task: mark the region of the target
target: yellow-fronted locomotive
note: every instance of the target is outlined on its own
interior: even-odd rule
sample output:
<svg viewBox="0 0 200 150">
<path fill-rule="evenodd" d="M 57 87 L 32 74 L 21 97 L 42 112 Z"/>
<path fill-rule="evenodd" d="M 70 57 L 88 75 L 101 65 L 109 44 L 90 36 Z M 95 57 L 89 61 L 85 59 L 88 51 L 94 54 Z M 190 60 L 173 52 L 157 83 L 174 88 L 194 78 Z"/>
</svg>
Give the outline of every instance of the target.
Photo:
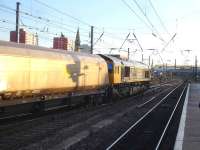
<svg viewBox="0 0 200 150">
<path fill-rule="evenodd" d="M 89 95 L 101 93 L 107 93 L 109 88 L 121 87 L 125 85 L 131 87 L 135 87 L 135 85 L 147 85 L 150 81 L 150 73 L 148 67 L 141 63 L 126 61 L 107 55 L 97 55 L 75 52 L 70 52 L 22 44 L 16 44 L 16 43 L 0 41 L 0 107 L 10 106 L 22 103 L 34 102 L 36 97 L 43 97 L 40 101 L 50 100 L 49 95 L 64 94 L 69 96 L 78 95 Z M 28 101 L 23 99 L 29 97 Z"/>
</svg>

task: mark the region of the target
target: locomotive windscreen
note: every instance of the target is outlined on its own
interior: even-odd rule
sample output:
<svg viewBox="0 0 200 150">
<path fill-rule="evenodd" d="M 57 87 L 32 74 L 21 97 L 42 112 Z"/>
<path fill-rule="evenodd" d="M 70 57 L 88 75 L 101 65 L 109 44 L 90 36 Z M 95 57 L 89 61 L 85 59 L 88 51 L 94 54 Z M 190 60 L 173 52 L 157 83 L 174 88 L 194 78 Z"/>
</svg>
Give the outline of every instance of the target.
<svg viewBox="0 0 200 150">
<path fill-rule="evenodd" d="M 111 73 L 113 69 L 113 64 L 112 63 L 108 63 L 108 69 L 109 73 Z"/>
</svg>

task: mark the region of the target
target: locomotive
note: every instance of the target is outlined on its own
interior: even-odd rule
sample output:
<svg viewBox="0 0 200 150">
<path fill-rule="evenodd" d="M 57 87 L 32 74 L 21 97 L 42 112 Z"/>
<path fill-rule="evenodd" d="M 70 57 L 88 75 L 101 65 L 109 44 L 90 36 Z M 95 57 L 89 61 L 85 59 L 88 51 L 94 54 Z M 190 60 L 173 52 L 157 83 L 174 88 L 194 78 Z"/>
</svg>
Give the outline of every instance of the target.
<svg viewBox="0 0 200 150">
<path fill-rule="evenodd" d="M 7 106 L 13 106 L 18 104 L 49 101 L 59 95 L 64 95 L 72 101 L 71 97 L 83 96 L 89 98 L 93 97 L 93 101 L 95 101 L 94 97 L 105 96 L 112 96 L 114 90 L 120 93 L 123 89 L 127 89 L 130 94 L 139 89 L 138 87 L 142 88 L 147 87 L 151 80 L 150 73 L 148 66 L 140 62 L 127 61 L 108 55 L 101 54 L 97 55 L 78 52 L 73 52 L 34 46 L 23 44 L 19 44 L 11 42 L 0 41 L 0 108 L 3 108 Z"/>
</svg>

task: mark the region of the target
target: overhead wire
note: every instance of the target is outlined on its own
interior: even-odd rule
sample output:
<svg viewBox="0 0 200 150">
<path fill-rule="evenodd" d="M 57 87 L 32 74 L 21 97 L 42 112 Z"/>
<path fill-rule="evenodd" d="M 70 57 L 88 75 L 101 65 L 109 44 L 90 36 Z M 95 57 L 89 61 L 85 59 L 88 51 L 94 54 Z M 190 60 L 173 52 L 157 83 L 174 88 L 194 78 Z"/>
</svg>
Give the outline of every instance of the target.
<svg viewBox="0 0 200 150">
<path fill-rule="evenodd" d="M 90 24 L 86 22 L 71 15 L 58 9 L 51 6 L 45 3 L 38 0 L 33 0 L 36 2 L 44 6 L 57 12 L 61 14 L 71 18 L 76 21 L 88 26 L 92 26 Z"/>
<path fill-rule="evenodd" d="M 9 13 L 13 15 L 15 15 L 17 14 L 13 11 L 6 9 L 2 7 L 1 6 L 0 4 L 0 11 L 4 12 L 3 13 L 7 12 L 5 13 Z"/>
<path fill-rule="evenodd" d="M 138 15 L 135 11 L 125 0 L 121 0 L 126 6 L 127 7 L 128 7 L 135 16 L 142 22 L 151 30 L 152 30 L 151 26 L 148 24 L 147 24 L 145 20 Z"/>
<path fill-rule="evenodd" d="M 163 28 L 170 37 L 170 34 L 164 23 L 158 13 L 153 4 L 151 0 L 149 0 L 150 5 L 157 17 L 159 21 Z"/>
<path fill-rule="evenodd" d="M 153 28 L 156 33 L 164 43 L 165 41 L 163 37 L 162 37 L 158 31 L 149 18 L 145 13 L 138 2 L 135 0 L 133 0 L 133 1 L 139 9 L 143 15 L 146 19 L 149 24 L 150 24 L 152 28 L 152 30 Z"/>
<path fill-rule="evenodd" d="M 6 27 L 4 27 L 0 26 L 1 29 L 5 29 L 10 31 L 11 30 L 13 29 Z"/>
<path fill-rule="evenodd" d="M 91 27 L 92 26 L 97 29 L 99 30 L 103 30 L 102 29 L 96 26 L 90 24 L 82 20 L 67 13 L 60 10 L 49 5 L 45 3 L 40 1 L 41 0 L 33 0 L 36 2 L 39 4 L 40 4 L 50 9 L 55 11 L 56 12 L 61 14 L 74 20 L 75 20 L 75 21 L 87 26 Z"/>
<path fill-rule="evenodd" d="M 75 33 L 77 32 L 73 31 L 72 30 L 62 26 L 63 25 L 67 25 L 63 23 L 61 23 L 61 26 L 58 26 L 57 23 L 58 22 L 52 21 L 50 19 L 38 16 L 35 16 L 26 12 L 21 12 L 22 14 L 32 17 L 36 19 L 43 20 L 47 22 L 51 22 L 51 25 L 48 26 L 50 26 L 57 25 L 55 26 L 61 28 L 65 29 L 70 32 Z M 89 30 L 87 34 L 83 34 L 85 33 L 83 31 L 81 35 L 85 35 L 83 36 L 88 37 L 88 36 Z M 118 37 L 117 38 L 115 34 L 114 36 L 111 37 L 116 39 L 123 40 L 121 39 Z M 113 34 L 111 33 L 105 32 L 107 33 L 105 34 Z M 81 30 L 83 29 L 79 27 Z M 60 24 L 59 22 L 58 24 Z"/>
<path fill-rule="evenodd" d="M 31 19 L 26 17 L 25 17 L 26 16 L 34 18 L 35 19 L 36 19 L 49 23 L 47 26 L 50 26 L 54 28 L 59 28 L 59 29 L 61 28 L 70 32 L 75 33 L 77 32 L 73 31 L 72 30 L 65 27 L 63 27 L 63 25 L 70 26 L 68 25 L 63 23 L 59 23 L 55 21 L 53 21 L 47 18 L 39 16 L 34 15 L 30 13 L 24 11 L 20 11 L 20 12 L 22 15 L 22 18 L 29 19 Z M 123 40 L 122 38 L 118 37 L 112 33 L 106 32 L 104 32 L 104 36 L 106 37 L 110 37 L 114 39 Z M 61 11 L 46 4 L 38 0 L 33 0 L 39 2 L 40 4 L 45 5 L 45 6 L 50 8 L 51 9 L 60 13 L 64 13 L 64 15 L 67 15 L 63 12 L 61 12 Z M 13 14 L 15 13 L 15 9 L 13 9 L 9 7 L 4 5 L 0 5 L 0 7 L 7 9 L 14 12 L 13 13 Z M 88 34 L 86 35 L 85 36 L 83 32 L 82 35 L 83 36 L 88 37 Z M 76 19 L 75 18 L 72 18 L 74 19 L 78 21 L 79 22 L 81 21 Z M 98 29 L 96 26 L 96 29 L 101 30 L 98 26 Z M 56 25 L 58 24 L 62 25 L 60 26 Z M 90 24 L 86 24 L 89 25 L 90 27 Z M 84 24 L 82 21 L 81 22 Z M 24 16 L 23 15 L 26 15 Z M 88 32 L 89 34 L 89 31 Z"/>
<path fill-rule="evenodd" d="M 38 19 L 38 20 L 43 21 L 48 23 L 52 23 L 49 25 L 50 24 L 46 25 L 56 29 L 60 29 L 58 30 L 62 29 L 66 30 L 72 33 L 76 33 L 76 31 L 74 31 L 63 26 L 61 26 L 66 24 L 61 24 L 61 25 L 58 23 L 54 21 L 51 21 L 50 19 L 43 17 L 39 16 L 35 16 L 29 13 L 23 11 L 19 11 L 19 13 L 23 14 L 21 16 L 21 18 L 23 18 L 31 20 L 35 19 L 34 21 Z M 0 5 L 1 8 L 4 8 L 11 11 L 6 11 L 9 13 L 16 12 L 14 11 L 16 10 L 4 5 Z M 89 37 L 90 36 L 86 35 L 84 34 L 85 33 L 81 34 L 81 36 Z M 25 17 L 26 16 L 28 17 Z M 31 19 L 32 18 L 34 19 Z"/>
<path fill-rule="evenodd" d="M 49 34 L 47 35 L 52 37 L 52 38 L 49 38 L 46 37 L 46 40 L 49 39 L 52 41 L 53 41 L 53 39 L 51 39 L 55 36 L 59 36 L 57 35 L 59 34 L 51 32 L 47 31 L 49 32 L 44 31 L 41 29 L 37 27 L 32 27 L 34 26 L 27 25 L 23 23 L 22 22 L 22 26 L 27 28 L 28 30 L 32 30 L 33 32 L 33 30 L 37 32 L 37 33 Z M 0 22 L 6 23 L 9 24 L 15 25 L 15 23 L 9 20 L 1 19 Z M 9 28 L 8 28 L 4 27 L 10 31 L 13 29 Z M 42 38 L 46 36 L 43 36 L 41 34 L 39 35 L 41 39 L 41 36 Z M 74 36 L 73 38 L 75 38 Z"/>
<path fill-rule="evenodd" d="M 104 31 L 99 37 L 94 44 L 94 47 L 102 37 L 104 35 Z"/>
<path fill-rule="evenodd" d="M 61 24 L 56 22 L 44 17 L 38 16 L 33 15 L 27 12 L 21 11 L 18 12 L 20 13 L 27 16 L 31 17 L 35 19 L 41 20 L 49 23 L 50 21 L 52 26 L 52 24 L 53 24 L 57 26 L 58 28 L 57 24 L 62 25 L 67 25 L 63 23 Z M 72 30 L 65 27 L 59 26 L 59 28 L 62 28 L 70 32 L 75 33 L 76 33 L 76 32 Z M 0 7 L 2 7 L 10 10 L 15 11 L 15 10 L 6 6 L 2 5 L 0 5 Z"/>
<path fill-rule="evenodd" d="M 174 39 L 176 37 L 177 33 L 175 33 L 171 38 L 162 49 L 161 52 L 162 53 L 166 48 Z"/>
<path fill-rule="evenodd" d="M 64 25 L 69 26 L 63 23 L 58 23 L 49 19 L 45 17 L 37 16 L 30 13 L 28 13 L 25 11 L 20 11 L 20 12 L 22 15 L 23 13 L 22 18 L 28 19 L 28 17 L 31 17 L 29 18 L 31 20 L 30 18 L 37 19 L 43 21 L 47 23 L 50 23 L 46 26 L 51 26 L 52 28 L 54 25 L 54 28 L 59 29 L 57 28 L 61 29 L 60 28 L 68 30 L 70 32 L 75 33 L 77 32 L 70 30 L 72 29 L 68 29 L 65 27 L 62 26 Z M 90 24 L 83 21 L 75 17 L 73 17 L 73 16 L 61 11 L 51 6 L 50 6 L 47 4 L 38 0 L 33 0 L 44 6 L 59 13 L 65 15 L 63 16 L 67 16 L 73 19 L 82 24 L 89 26 L 91 26 Z M 113 38 L 114 39 L 123 40 L 123 39 L 118 37 L 114 34 L 109 32 L 104 32 L 104 36 Z M 0 5 L 0 7 L 2 7 L 9 10 L 13 12 L 13 14 L 14 14 L 16 10 L 6 6 Z M 101 30 L 100 28 L 95 26 L 96 29 Z M 60 26 L 56 25 L 58 24 L 62 25 Z M 144 23 L 144 20 L 142 18 L 140 19 L 143 20 Z M 86 35 L 84 35 L 88 37 L 90 36 Z M 31 29 L 30 25 L 29 28 Z M 140 17 L 139 14 L 138 16 Z M 146 24 L 148 25 L 147 22 Z M 27 17 L 25 17 L 26 15 Z"/>
<path fill-rule="evenodd" d="M 68 24 L 64 24 L 64 23 L 58 23 L 59 22 L 54 21 L 44 17 L 41 17 L 41 16 L 35 16 L 36 15 L 30 14 L 31 13 L 25 12 L 25 11 L 20 11 L 21 14 L 25 15 L 25 16 L 31 17 L 35 19 L 37 19 L 45 22 L 46 21 L 48 23 L 51 22 L 51 25 L 48 26 L 52 26 L 56 24 L 56 27 L 58 27 L 58 25 L 57 24 L 61 25 L 61 26 L 59 26 L 59 29 L 62 28 L 68 30 L 69 32 L 76 33 L 75 31 L 73 31 L 71 29 L 68 29 L 68 28 L 64 27 L 62 25 L 70 26 Z M 104 36 L 111 37 L 111 38 L 115 38 L 115 39 L 124 40 L 122 38 L 118 37 L 114 34 L 113 33 L 109 33 L 109 32 L 104 32 L 105 34 Z M 0 5 L 0 7 L 3 7 L 12 11 L 16 11 L 13 9 L 6 6 Z M 84 30 L 86 31 L 85 29 L 79 27 L 79 29 Z M 26 17 L 26 19 L 31 19 Z M 87 35 L 84 35 L 88 37 L 88 34 Z M 84 33 L 82 32 L 82 36 Z M 24 16 L 22 16 L 23 18 Z M 89 31 L 87 31 L 89 33 Z M 15 14 L 15 13 L 14 13 Z M 55 27 L 55 26 L 54 26 Z M 99 33 L 98 33 L 99 34 Z"/>
<path fill-rule="evenodd" d="M 32 15 L 32 14 L 25 12 L 21 11 L 19 12 L 25 15 L 29 16 L 33 18 L 45 21 L 48 23 L 54 24 L 58 24 L 62 26 L 73 27 L 73 28 L 75 27 L 64 23 L 58 22 L 54 20 L 49 19 L 44 17 Z M 72 30 L 65 27 L 65 29 L 71 32 L 77 33 L 74 31 L 72 31 Z M 83 30 L 84 29 L 79 27 L 79 29 Z"/>
<path fill-rule="evenodd" d="M 160 37 L 159 39 L 164 42 L 166 43 L 166 42 L 160 35 L 157 30 L 154 26 L 151 25 L 153 25 L 149 19 L 146 18 L 148 18 L 140 6 L 136 1 L 137 0 L 134 0 L 135 3 L 145 17 L 148 22 L 150 23 L 151 27 L 148 26 L 150 25 L 146 23 L 134 10 L 125 0 L 121 0 L 136 16 L 137 18 L 138 16 L 138 19 L 144 23 L 151 31 L 153 27 L 155 31 L 155 28 L 157 33 Z M 163 64 L 164 62 L 162 56 L 161 57 L 160 53 L 158 53 L 160 58 L 162 62 Z M 157 37 L 156 34 L 155 36 Z"/>
<path fill-rule="evenodd" d="M 101 28 L 90 24 L 86 22 L 71 15 L 67 13 L 57 9 L 45 3 L 38 0 L 33 0 L 36 2 L 44 6 L 57 12 L 68 17 L 69 17 L 78 22 L 91 27 L 91 26 L 95 26 L 93 27 L 99 30 L 103 30 Z M 105 32 L 104 32 L 105 34 L 107 33 Z M 114 38 L 116 38 L 115 36 Z M 122 40 L 121 38 L 120 40 Z"/>
</svg>

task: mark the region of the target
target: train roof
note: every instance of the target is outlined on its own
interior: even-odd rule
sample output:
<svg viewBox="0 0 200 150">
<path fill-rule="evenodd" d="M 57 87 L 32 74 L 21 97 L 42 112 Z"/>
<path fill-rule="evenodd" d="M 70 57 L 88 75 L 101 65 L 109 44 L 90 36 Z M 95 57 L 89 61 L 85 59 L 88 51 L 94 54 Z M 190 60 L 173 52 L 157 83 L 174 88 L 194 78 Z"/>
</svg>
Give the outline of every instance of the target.
<svg viewBox="0 0 200 150">
<path fill-rule="evenodd" d="M 150 67 L 148 65 L 142 62 L 137 61 L 133 61 L 136 66 L 141 67 L 148 69 Z"/>
<path fill-rule="evenodd" d="M 58 56 L 62 55 L 63 57 L 61 58 L 66 59 L 67 56 L 64 55 L 69 55 L 73 57 L 75 59 L 81 59 L 76 57 L 80 57 L 88 59 L 88 58 L 95 59 L 99 61 L 104 61 L 103 58 L 99 57 L 101 56 L 105 58 L 109 59 L 115 63 L 116 65 L 120 65 L 122 64 L 126 66 L 131 66 L 147 68 L 149 67 L 145 64 L 141 62 L 133 61 L 128 61 L 122 60 L 113 56 L 108 55 L 104 54 L 99 54 L 100 56 L 93 54 L 84 53 L 80 52 L 75 52 L 67 51 L 59 49 L 55 49 L 38 46 L 25 44 L 21 43 L 10 42 L 6 41 L 1 41 L 0 39 L 0 47 L 12 47 L 18 49 L 25 49 L 20 52 L 25 55 L 28 52 L 25 50 L 29 49 L 32 50 L 32 55 L 37 56 L 35 57 L 40 57 L 55 58 L 60 59 L 60 57 Z M 19 52 L 20 51 L 8 50 L 4 50 L 5 54 L 6 53 L 18 54 Z M 2 52 L 1 49 L 0 52 Z"/>
<path fill-rule="evenodd" d="M 115 63 L 113 64 L 120 65 L 121 65 L 121 60 L 115 57 L 109 55 L 103 54 L 99 54 L 99 55 L 108 59 L 109 59 Z"/>
<path fill-rule="evenodd" d="M 134 63 L 130 61 L 121 60 L 121 62 L 124 66 L 128 66 L 129 67 L 134 66 Z"/>
<path fill-rule="evenodd" d="M 115 63 L 115 64 L 119 65 L 123 64 L 122 65 L 130 67 L 132 66 L 137 67 L 144 68 L 148 69 L 148 65 L 145 64 L 141 62 L 137 61 L 128 60 L 127 62 L 127 60 L 123 60 L 116 57 L 105 54 L 99 54 L 100 56 L 105 57 L 108 59 L 109 59 Z"/>
<path fill-rule="evenodd" d="M 59 49 L 55 49 L 49 48 L 38 46 L 25 44 L 12 42 L 2 41 L 0 39 L 0 47 L 8 47 L 17 49 L 21 49 L 21 53 L 23 55 L 27 54 L 27 49 L 32 51 L 32 55 L 36 56 L 41 57 L 60 59 L 60 57 L 58 56 L 70 55 L 75 58 L 77 57 L 75 56 L 84 57 L 85 57 L 93 59 L 97 59 L 103 61 L 104 61 L 100 56 L 86 53 L 78 52 L 72 52 L 64 50 Z M 0 53 L 6 53 L 19 54 L 20 52 L 10 49 L 8 50 L 0 50 Z"/>
</svg>

